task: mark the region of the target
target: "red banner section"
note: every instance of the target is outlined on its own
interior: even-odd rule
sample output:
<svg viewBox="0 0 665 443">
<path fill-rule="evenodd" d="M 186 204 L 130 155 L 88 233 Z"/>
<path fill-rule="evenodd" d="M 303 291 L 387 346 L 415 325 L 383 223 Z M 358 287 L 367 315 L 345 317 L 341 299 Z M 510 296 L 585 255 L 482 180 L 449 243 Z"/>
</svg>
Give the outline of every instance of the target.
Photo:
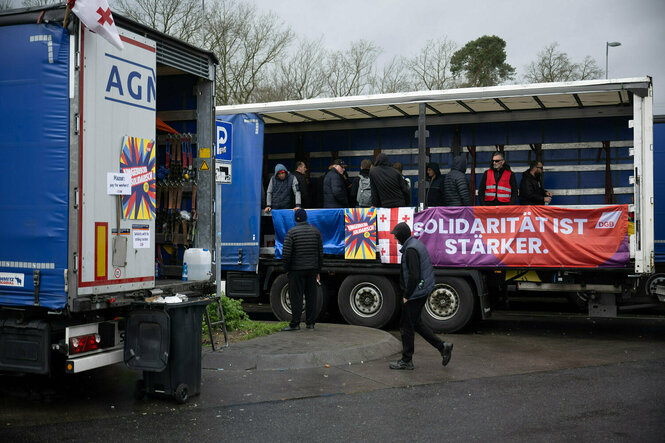
<svg viewBox="0 0 665 443">
<path fill-rule="evenodd" d="M 600 267 L 624 267 L 629 264 L 628 225 L 628 205 L 615 205 L 589 209 L 574 209 L 548 206 L 458 207 L 436 207 L 414 214 L 413 235 L 423 241 L 431 255 L 433 265 L 452 267 L 559 267 L 579 268 Z"/>
</svg>

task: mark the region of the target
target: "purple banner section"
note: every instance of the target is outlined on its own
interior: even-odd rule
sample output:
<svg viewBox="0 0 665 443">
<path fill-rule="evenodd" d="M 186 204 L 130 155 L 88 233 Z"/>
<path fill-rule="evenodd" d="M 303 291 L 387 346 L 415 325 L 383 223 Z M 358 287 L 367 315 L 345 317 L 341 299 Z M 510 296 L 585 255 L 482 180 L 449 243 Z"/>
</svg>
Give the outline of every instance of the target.
<svg viewBox="0 0 665 443">
<path fill-rule="evenodd" d="M 438 207 L 419 212 L 414 215 L 413 235 L 424 243 L 430 254 L 434 265 L 444 267 L 512 267 L 565 268 L 624 267 L 630 263 L 628 236 L 628 205 L 611 205 L 586 209 L 542 206 L 462 207 Z"/>
</svg>

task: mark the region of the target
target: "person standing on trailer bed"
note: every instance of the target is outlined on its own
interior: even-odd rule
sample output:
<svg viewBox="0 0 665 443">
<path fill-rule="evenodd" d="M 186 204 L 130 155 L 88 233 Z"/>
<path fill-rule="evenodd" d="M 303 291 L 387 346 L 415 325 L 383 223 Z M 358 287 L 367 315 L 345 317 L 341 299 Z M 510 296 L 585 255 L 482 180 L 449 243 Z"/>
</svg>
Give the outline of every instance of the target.
<svg viewBox="0 0 665 443">
<path fill-rule="evenodd" d="M 493 153 L 492 158 L 491 166 L 482 176 L 478 192 L 479 204 L 482 206 L 490 206 L 513 205 L 517 205 L 518 189 L 516 179 L 509 166 L 505 161 L 504 153 L 498 151 Z"/>
<path fill-rule="evenodd" d="M 358 175 L 353 182 L 351 189 L 351 195 L 355 203 L 355 207 L 370 207 L 372 203 L 371 198 L 371 191 L 369 173 L 372 166 L 372 161 L 368 159 L 363 159 L 361 162 L 361 168 Z"/>
<path fill-rule="evenodd" d="M 318 229 L 307 222 L 307 212 L 301 208 L 295 211 L 295 217 L 296 225 L 288 231 L 284 241 L 282 258 L 284 268 L 287 272 L 289 283 L 289 294 L 291 306 L 292 316 L 289 326 L 285 327 L 281 331 L 294 331 L 300 329 L 300 322 L 304 292 L 306 304 L 306 329 L 314 329 L 317 299 L 317 281 L 320 277 L 319 273 L 323 263 L 323 253 L 322 238 Z"/>
<path fill-rule="evenodd" d="M 402 247 L 400 283 L 403 289 L 403 304 L 400 323 L 400 330 L 403 348 L 402 357 L 399 361 L 390 363 L 390 369 L 403 370 L 414 370 L 412 359 L 414 351 L 414 331 L 418 332 L 424 339 L 438 350 L 442 357 L 442 365 L 446 366 L 450 361 L 453 347 L 453 343 L 443 342 L 421 319 L 421 313 L 425 303 L 435 284 L 434 273 L 429 254 L 424 244 L 419 240 L 411 236 L 411 231 L 407 223 L 401 222 L 396 225 L 391 232 Z"/>
<path fill-rule="evenodd" d="M 323 180 L 323 184 L 324 208 L 345 208 L 349 207 L 348 195 L 347 190 L 346 181 L 343 174 L 345 173 L 346 163 L 341 159 L 335 159 L 331 168 L 325 176 Z"/>
<path fill-rule="evenodd" d="M 273 209 L 298 209 L 301 205 L 301 194 L 299 189 L 298 182 L 294 176 L 290 174 L 283 164 L 277 164 L 275 167 L 275 174 L 270 180 L 266 194 L 266 203 L 265 212 L 269 212 Z"/>
<path fill-rule="evenodd" d="M 552 195 L 551 192 L 544 190 L 541 181 L 543 170 L 543 163 L 539 161 L 532 161 L 529 166 L 529 168 L 523 173 L 519 192 L 521 205 L 546 205 L 550 203 L 552 199 Z"/>
<path fill-rule="evenodd" d="M 394 208 L 407 206 L 409 202 L 410 198 L 406 183 L 401 174 L 392 166 L 387 155 L 382 153 L 377 156 L 375 163 L 369 172 L 372 204 L 373 207 Z"/>
</svg>

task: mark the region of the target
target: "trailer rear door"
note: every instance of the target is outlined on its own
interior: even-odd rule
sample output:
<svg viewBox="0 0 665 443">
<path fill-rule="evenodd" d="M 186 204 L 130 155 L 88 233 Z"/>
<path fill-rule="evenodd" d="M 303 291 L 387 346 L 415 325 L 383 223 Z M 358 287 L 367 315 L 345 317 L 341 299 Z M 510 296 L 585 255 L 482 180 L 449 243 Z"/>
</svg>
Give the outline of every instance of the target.
<svg viewBox="0 0 665 443">
<path fill-rule="evenodd" d="M 2 215 L 0 219 L 0 305 L 27 306 L 37 305 L 53 309 L 63 308 L 68 300 L 65 290 L 65 270 L 67 266 L 69 148 L 69 34 L 60 26 L 45 24 L 32 24 L 0 27 L 0 57 L 4 62 L 0 75 L 0 154 L 5 166 L 0 177 L 0 187 L 2 191 Z M 38 279 L 39 291 L 35 291 L 34 279 Z"/>
</svg>

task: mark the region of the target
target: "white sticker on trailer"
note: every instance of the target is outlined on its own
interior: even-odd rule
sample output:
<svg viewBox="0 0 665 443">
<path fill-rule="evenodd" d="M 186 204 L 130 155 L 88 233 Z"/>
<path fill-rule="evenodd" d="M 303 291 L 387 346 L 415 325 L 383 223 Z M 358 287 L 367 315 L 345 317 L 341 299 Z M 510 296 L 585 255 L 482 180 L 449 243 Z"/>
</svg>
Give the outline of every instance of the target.
<svg viewBox="0 0 665 443">
<path fill-rule="evenodd" d="M 131 195 L 132 181 L 132 175 L 129 173 L 120 173 L 109 172 L 107 175 L 107 195 Z"/>
<path fill-rule="evenodd" d="M 150 248 L 150 232 L 149 225 L 132 225 L 133 246 L 135 249 Z"/>
<path fill-rule="evenodd" d="M 0 272 L 0 286 L 11 287 L 24 287 L 25 274 L 19 273 L 10 273 Z"/>
</svg>

